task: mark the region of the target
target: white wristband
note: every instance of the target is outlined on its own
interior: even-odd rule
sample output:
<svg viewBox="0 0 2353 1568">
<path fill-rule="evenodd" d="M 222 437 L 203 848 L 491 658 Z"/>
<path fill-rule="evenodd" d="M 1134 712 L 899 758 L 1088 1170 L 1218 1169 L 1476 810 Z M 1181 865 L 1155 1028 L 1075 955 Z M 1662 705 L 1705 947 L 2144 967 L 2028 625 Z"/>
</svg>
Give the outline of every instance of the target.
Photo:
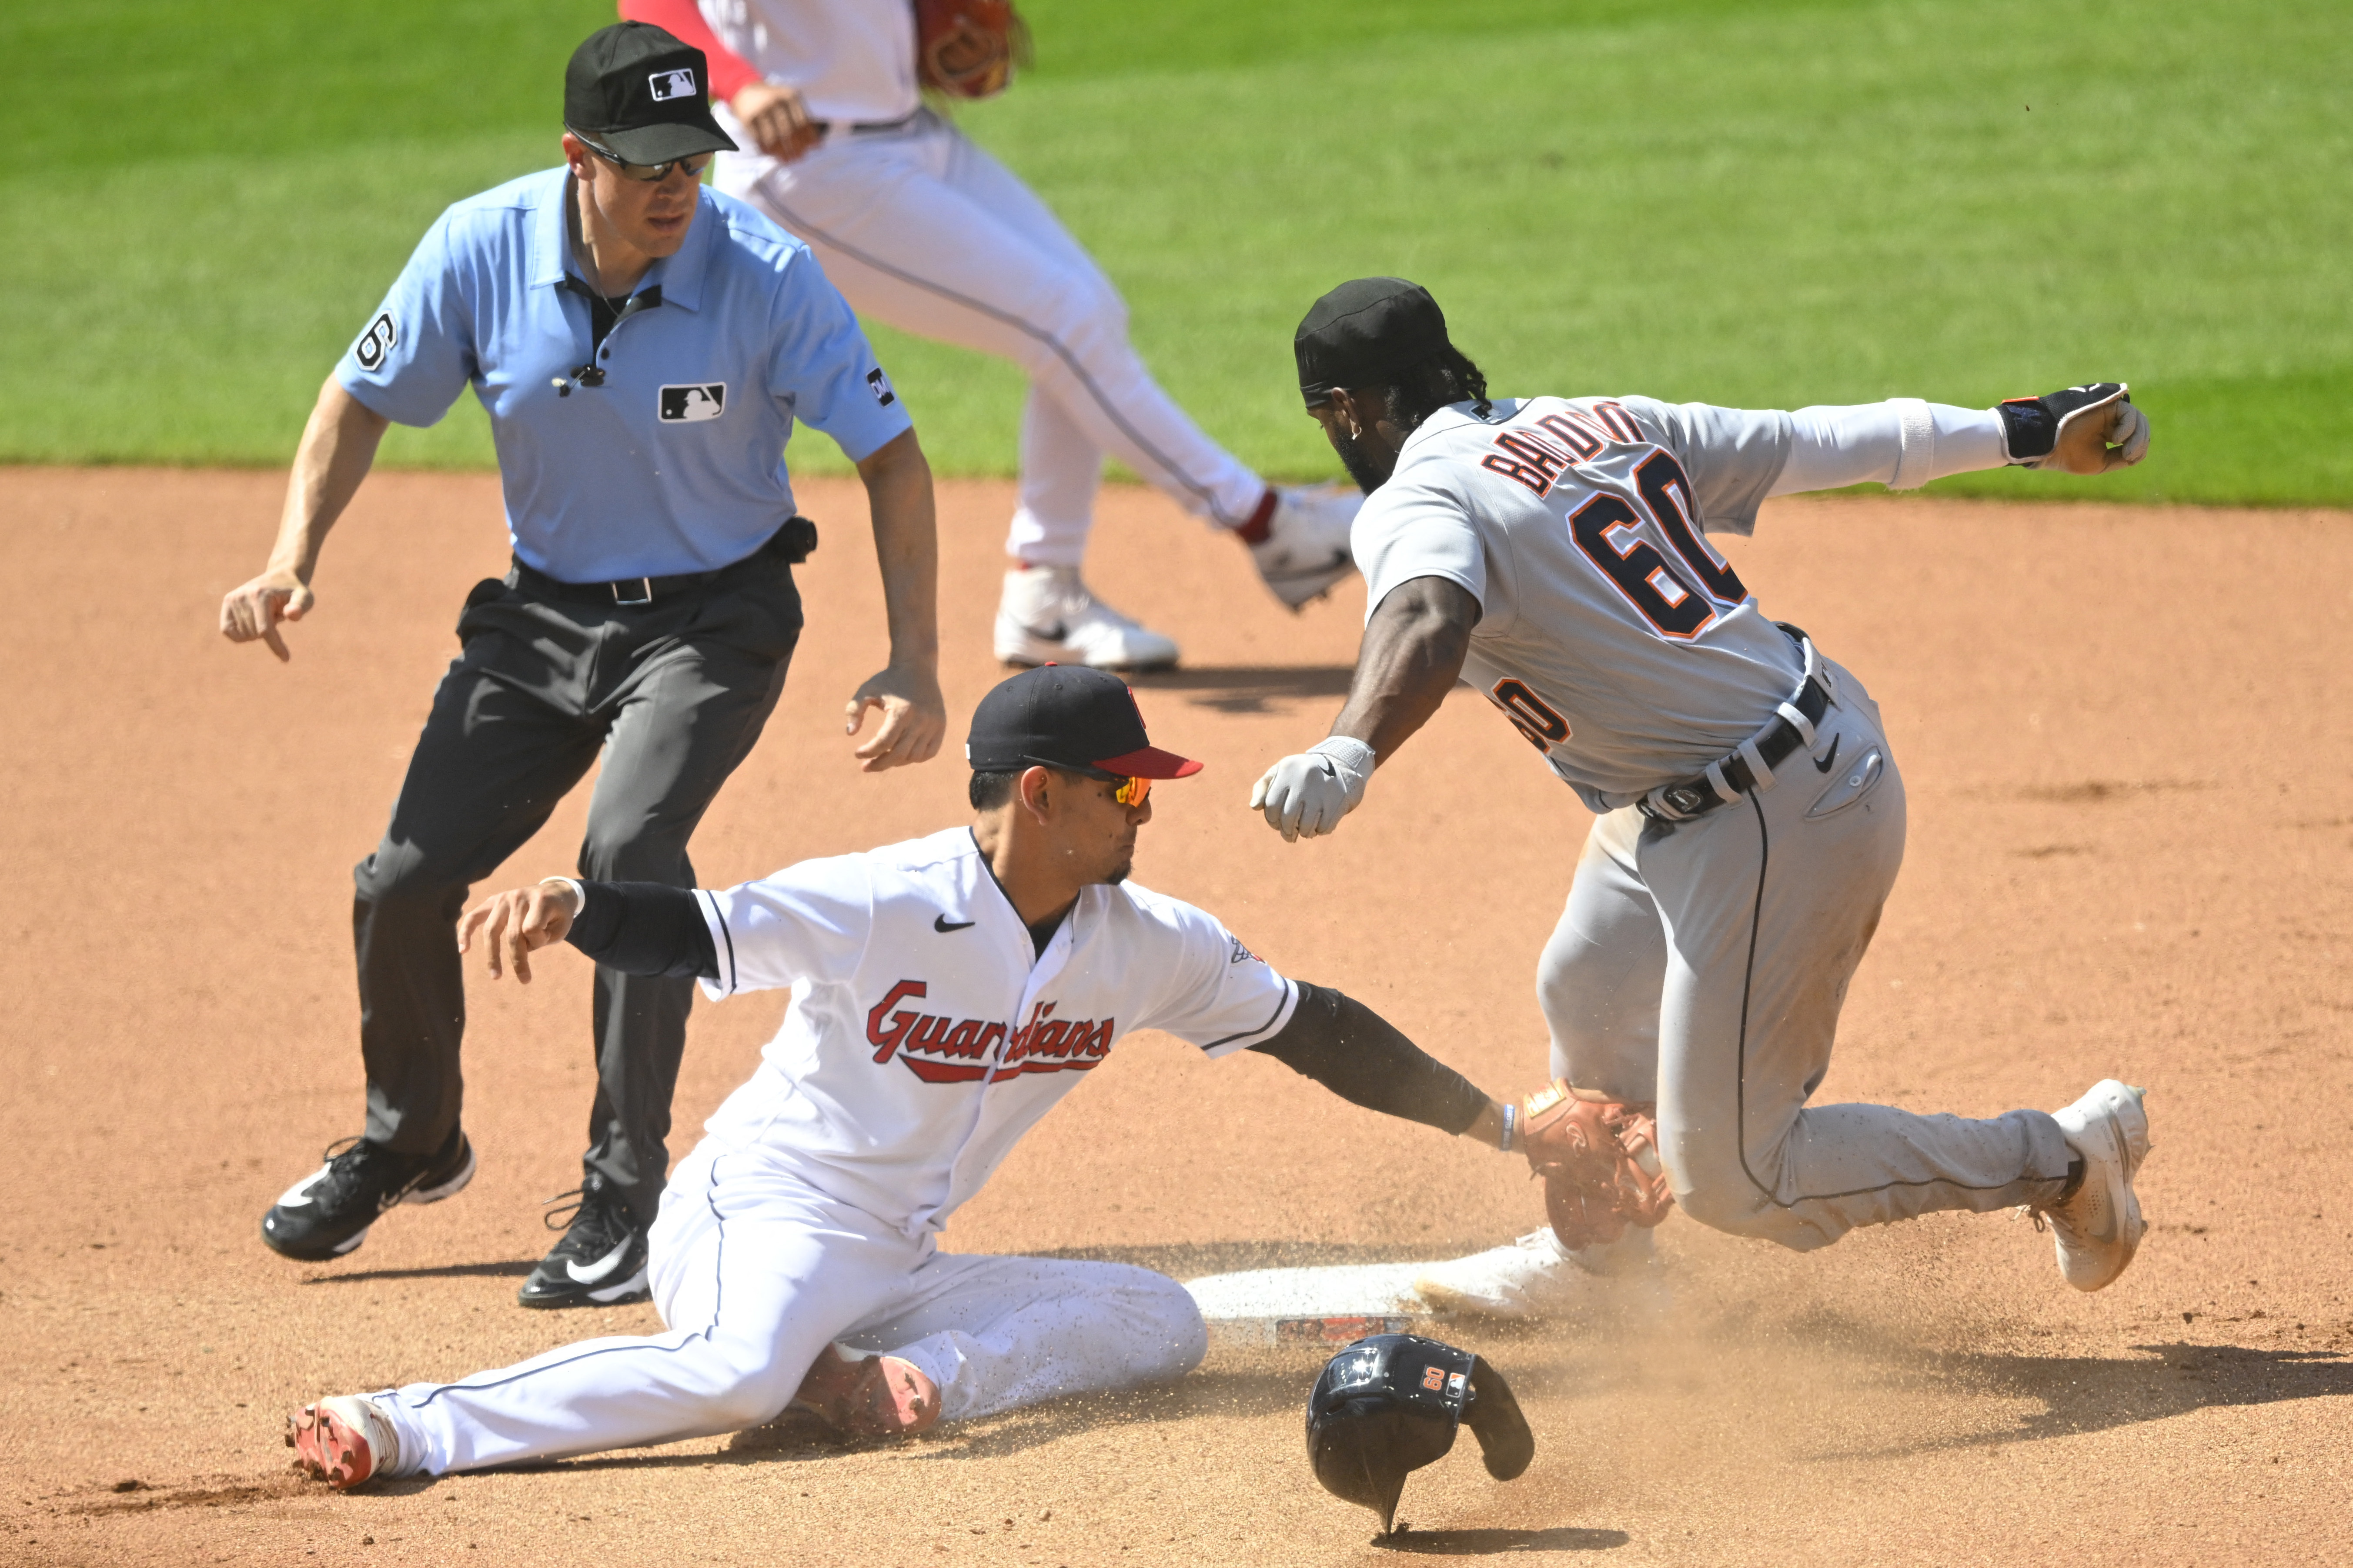
<svg viewBox="0 0 2353 1568">
<path fill-rule="evenodd" d="M 543 879 L 543 884 L 551 882 L 560 884 L 571 889 L 575 902 L 574 916 L 585 911 L 586 900 L 585 889 L 580 881 L 572 878 L 552 877 Z"/>
<path fill-rule="evenodd" d="M 1498 1147 L 1500 1152 L 1508 1153 L 1512 1152 L 1514 1140 L 1518 1108 L 1516 1103 L 1507 1102 L 1502 1108 L 1503 1131 Z"/>
</svg>

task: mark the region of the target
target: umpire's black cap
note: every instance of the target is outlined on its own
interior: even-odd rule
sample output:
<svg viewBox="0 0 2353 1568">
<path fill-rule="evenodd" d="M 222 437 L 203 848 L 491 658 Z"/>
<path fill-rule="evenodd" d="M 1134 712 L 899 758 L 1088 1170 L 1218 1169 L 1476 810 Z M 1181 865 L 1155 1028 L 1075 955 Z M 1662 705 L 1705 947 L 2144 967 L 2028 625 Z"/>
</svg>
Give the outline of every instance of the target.
<svg viewBox="0 0 2353 1568">
<path fill-rule="evenodd" d="M 1327 1363 L 1311 1392 L 1305 1426 L 1309 1458 L 1317 1480 L 1335 1495 L 1378 1512 L 1388 1531 L 1407 1475 L 1450 1452 L 1460 1425 L 1470 1425 L 1480 1442 L 1486 1468 L 1498 1479 L 1509 1480 L 1524 1473 L 1534 1456 L 1534 1438 L 1503 1376 L 1474 1353 L 1414 1334 L 1381 1334 L 1357 1341 Z"/>
<path fill-rule="evenodd" d="M 737 150 L 737 144 L 719 128 L 709 108 L 710 79 L 706 56 L 660 27 L 626 20 L 592 34 L 572 55 L 565 72 L 564 118 L 566 127 L 623 162 L 644 164 L 661 163 L 703 153 Z"/>
<path fill-rule="evenodd" d="M 1049 664 L 1020 673 L 998 684 L 976 704 L 966 746 L 967 761 L 976 772 L 1016 772 L 1034 764 L 1086 773 L 1160 779 L 1183 778 L 1199 771 L 1203 763 L 1150 745 L 1140 710 L 1130 687 L 1116 676 L 1088 667 Z"/>
<path fill-rule="evenodd" d="M 1329 291 L 1314 303 L 1294 334 L 1294 352 L 1303 395 L 1310 409 L 1325 405 L 1333 390 L 1389 384 L 1398 372 L 1434 358 L 1451 346 L 1442 311 L 1426 289 L 1403 279 L 1378 277 L 1350 280 Z"/>
</svg>

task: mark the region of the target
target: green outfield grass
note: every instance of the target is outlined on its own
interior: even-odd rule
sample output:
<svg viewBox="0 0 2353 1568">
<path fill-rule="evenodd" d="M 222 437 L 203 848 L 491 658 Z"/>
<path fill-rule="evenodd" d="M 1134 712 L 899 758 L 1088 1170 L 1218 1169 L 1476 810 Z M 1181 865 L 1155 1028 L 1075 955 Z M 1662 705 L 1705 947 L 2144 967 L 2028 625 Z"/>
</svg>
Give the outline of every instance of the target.
<svg viewBox="0 0 2353 1568">
<path fill-rule="evenodd" d="M 2126 376 L 2158 423 L 2150 461 L 2096 488 L 2005 474 L 1946 481 L 1957 491 L 2353 505 L 2353 317 L 2346 299 L 2353 30 L 2327 5 L 2224 7 L 2187 3 L 1526 0 L 1505 8 L 1440 0 L 1028 0 L 1039 59 L 1014 91 L 961 119 L 1054 205 L 1127 294 L 1145 355 L 1211 433 L 1271 474 L 1317 477 L 1335 470 L 1291 386 L 1288 335 L 1314 295 L 1347 275 L 1394 270 L 1428 282 L 1498 391 L 1613 392 L 1771 406 L 1912 395 L 1972 405 L 2093 376 Z M 0 190 L 24 269 L 0 343 L 0 460 L 282 463 L 318 384 L 440 205 L 553 160 L 562 60 L 610 8 L 576 0 L 404 0 L 352 10 L 260 0 L 224 12 L 179 0 L 88 0 L 0 18 L 19 87 L 0 106 L 12 159 Z M 878 330 L 876 341 L 944 472 L 1010 471 L 1019 379 L 1005 366 Z M 487 427 L 470 398 L 435 430 L 395 432 L 385 460 L 429 467 L 486 464 Z M 840 465 L 817 437 L 794 454 L 809 469 Z"/>
</svg>

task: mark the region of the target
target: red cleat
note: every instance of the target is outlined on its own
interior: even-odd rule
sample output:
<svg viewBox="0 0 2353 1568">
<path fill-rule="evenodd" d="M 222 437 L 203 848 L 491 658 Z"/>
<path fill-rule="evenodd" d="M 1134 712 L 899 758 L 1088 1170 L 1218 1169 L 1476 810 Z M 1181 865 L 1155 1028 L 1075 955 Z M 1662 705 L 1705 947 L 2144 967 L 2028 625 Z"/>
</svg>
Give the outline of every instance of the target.
<svg viewBox="0 0 2353 1568">
<path fill-rule="evenodd" d="M 296 1450 L 295 1468 L 311 1479 L 322 1479 L 339 1491 L 353 1489 L 396 1470 L 399 1444 L 391 1425 L 371 1401 L 360 1395 L 324 1398 L 289 1418 L 284 1442 Z"/>
<path fill-rule="evenodd" d="M 913 1436 L 929 1430 L 940 1420 L 940 1395 L 934 1382 L 912 1363 L 899 1357 L 880 1354 L 854 1357 L 829 1344 L 821 1352 L 795 1396 L 793 1405 L 814 1412 L 838 1433 L 849 1436 Z"/>
</svg>

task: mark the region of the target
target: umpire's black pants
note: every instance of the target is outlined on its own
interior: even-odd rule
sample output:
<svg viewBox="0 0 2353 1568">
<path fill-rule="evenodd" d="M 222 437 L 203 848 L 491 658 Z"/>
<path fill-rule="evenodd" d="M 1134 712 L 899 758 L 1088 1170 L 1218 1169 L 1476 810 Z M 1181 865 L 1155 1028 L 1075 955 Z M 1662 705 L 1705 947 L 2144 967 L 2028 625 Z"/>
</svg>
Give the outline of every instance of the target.
<svg viewBox="0 0 2353 1568">
<path fill-rule="evenodd" d="M 381 845 L 355 868 L 354 928 L 367 1089 L 367 1137 L 402 1152 L 433 1153 L 460 1119 L 464 993 L 453 928 L 471 889 L 527 840 L 603 753 L 576 873 L 585 878 L 694 885 L 687 841 L 723 783 L 749 752 L 778 698 L 802 623 L 799 595 L 786 562 L 763 552 L 698 589 L 638 608 L 562 599 L 494 578 L 476 585 L 457 627 L 463 650 L 440 684 Z M 595 981 L 594 1026 L 598 1079 L 584 1164 L 617 1184 L 640 1225 L 650 1225 L 665 1179 L 670 1109 L 694 982 L 627 975 L 599 965 Z"/>
</svg>

